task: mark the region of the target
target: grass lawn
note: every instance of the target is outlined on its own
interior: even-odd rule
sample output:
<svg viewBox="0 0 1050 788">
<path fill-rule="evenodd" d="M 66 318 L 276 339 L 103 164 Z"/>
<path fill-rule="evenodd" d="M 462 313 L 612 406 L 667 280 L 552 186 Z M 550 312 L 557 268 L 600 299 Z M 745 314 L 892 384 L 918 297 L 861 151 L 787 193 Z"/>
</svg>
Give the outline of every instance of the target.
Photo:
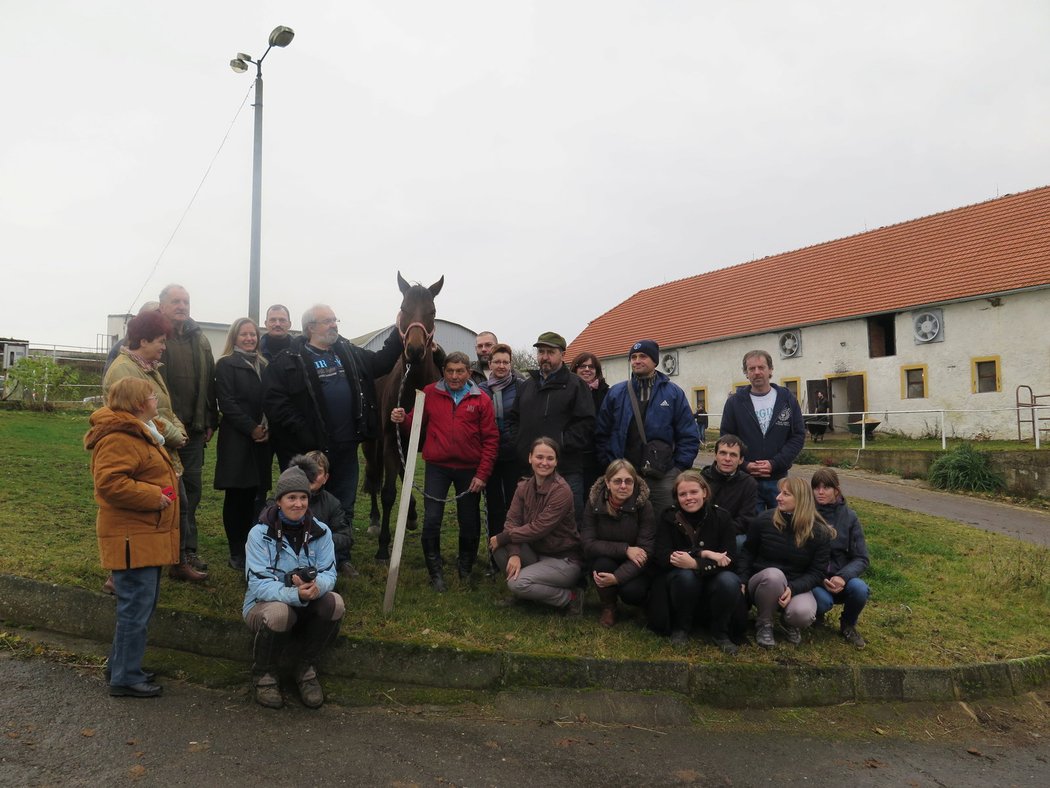
<svg viewBox="0 0 1050 788">
<path fill-rule="evenodd" d="M 769 652 L 749 647 L 734 659 L 698 642 L 682 654 L 646 630 L 641 614 L 621 606 L 621 623 L 609 631 L 597 625 L 597 600 L 590 591 L 586 616 L 576 621 L 529 605 L 506 609 L 494 604 L 504 596 L 502 583 L 480 577 L 484 559 L 479 557 L 473 586 L 461 585 L 455 577 L 456 533 L 452 506 L 447 514 L 443 541 L 450 592 L 440 596 L 429 591 L 416 531 L 407 534 L 395 612 L 388 618 L 381 613 L 387 570 L 372 560 L 376 541 L 364 534 L 368 502 L 361 495 L 355 520 L 357 539 L 354 560 L 362 576 L 351 583 L 341 578 L 338 587 L 347 603 L 344 634 L 464 648 L 627 659 L 692 659 L 703 661 L 798 664 L 942 665 L 1028 656 L 1046 651 L 1050 642 L 1050 551 L 949 521 L 851 499 L 865 528 L 873 563 L 866 577 L 874 592 L 859 625 L 869 644 L 863 652 L 847 647 L 832 630 L 806 632 L 802 648 L 779 647 Z M 97 590 L 106 576 L 98 562 L 88 453 L 81 447 L 88 416 L 84 412 L 35 413 L 0 410 L 0 572 Z M 209 447 L 205 463 L 205 494 L 198 513 L 200 553 L 211 565 L 211 578 L 203 588 L 165 580 L 160 605 L 239 620 L 243 593 L 242 576 L 226 567 L 227 548 L 221 522 L 221 494 L 211 489 L 214 449 Z"/>
</svg>

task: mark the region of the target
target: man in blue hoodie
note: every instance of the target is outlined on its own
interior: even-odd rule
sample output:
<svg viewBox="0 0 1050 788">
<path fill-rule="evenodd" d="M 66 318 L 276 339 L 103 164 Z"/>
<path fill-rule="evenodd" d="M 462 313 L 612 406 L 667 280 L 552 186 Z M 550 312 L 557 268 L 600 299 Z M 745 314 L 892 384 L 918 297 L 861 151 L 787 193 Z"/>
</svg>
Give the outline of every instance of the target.
<svg viewBox="0 0 1050 788">
<path fill-rule="evenodd" d="M 750 385 L 738 389 L 726 402 L 721 419 L 720 433 L 738 435 L 748 447 L 744 459 L 743 469 L 755 479 L 758 485 L 758 511 L 776 506 L 777 481 L 786 476 L 804 444 L 805 428 L 799 402 L 789 390 L 771 382 L 773 363 L 769 353 L 762 350 L 753 350 L 744 355 L 743 370 Z"/>
</svg>

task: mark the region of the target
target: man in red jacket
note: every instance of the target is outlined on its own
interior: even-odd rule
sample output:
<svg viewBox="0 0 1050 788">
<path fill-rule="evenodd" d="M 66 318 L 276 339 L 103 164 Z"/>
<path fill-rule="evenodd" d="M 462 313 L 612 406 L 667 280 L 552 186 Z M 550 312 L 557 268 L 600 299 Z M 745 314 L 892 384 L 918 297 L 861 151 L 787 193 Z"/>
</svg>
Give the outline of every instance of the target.
<svg viewBox="0 0 1050 788">
<path fill-rule="evenodd" d="M 446 591 L 440 547 L 440 534 L 446 498 L 451 485 L 456 492 L 459 539 L 458 573 L 461 580 L 468 580 L 478 553 L 480 534 L 480 492 L 484 490 L 498 454 L 499 434 L 491 401 L 470 378 L 470 359 L 462 352 L 453 352 L 446 357 L 442 380 L 425 387 L 423 457 L 426 463 L 424 485 L 424 521 L 421 541 L 432 588 L 440 593 Z M 389 416 L 394 423 L 410 423 L 413 414 L 396 407 Z"/>
</svg>

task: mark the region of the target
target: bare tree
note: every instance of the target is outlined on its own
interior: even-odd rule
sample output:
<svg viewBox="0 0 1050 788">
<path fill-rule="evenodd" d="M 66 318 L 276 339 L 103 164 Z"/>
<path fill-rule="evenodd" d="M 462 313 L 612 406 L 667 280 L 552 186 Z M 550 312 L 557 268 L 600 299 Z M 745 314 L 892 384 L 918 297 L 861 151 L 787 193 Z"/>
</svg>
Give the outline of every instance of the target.
<svg viewBox="0 0 1050 788">
<path fill-rule="evenodd" d="M 512 352 L 512 366 L 514 371 L 520 374 L 524 374 L 531 370 L 538 369 L 538 364 L 535 349 L 530 347 L 514 348 Z"/>
</svg>

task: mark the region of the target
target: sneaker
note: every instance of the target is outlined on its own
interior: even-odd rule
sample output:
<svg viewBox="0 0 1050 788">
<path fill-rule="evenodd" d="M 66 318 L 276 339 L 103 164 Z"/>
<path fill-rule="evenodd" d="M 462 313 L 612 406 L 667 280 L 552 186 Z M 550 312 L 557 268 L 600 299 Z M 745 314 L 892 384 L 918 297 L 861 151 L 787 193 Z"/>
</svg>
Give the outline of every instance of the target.
<svg viewBox="0 0 1050 788">
<path fill-rule="evenodd" d="M 739 646 L 736 644 L 725 635 L 714 635 L 713 640 L 714 644 L 721 649 L 722 652 L 732 656 L 737 654 L 739 651 Z"/>
<path fill-rule="evenodd" d="M 785 639 L 791 644 L 796 646 L 801 644 L 802 639 L 801 630 L 797 627 L 785 626 Z"/>
<path fill-rule="evenodd" d="M 354 579 L 360 577 L 359 573 L 349 560 L 339 562 L 337 569 L 337 574 L 350 579 Z"/>
<path fill-rule="evenodd" d="M 840 635 L 850 644 L 856 648 L 863 649 L 867 644 L 855 627 L 851 626 L 846 626 L 841 628 Z"/>
<path fill-rule="evenodd" d="M 324 696 L 322 688 L 318 681 L 314 667 L 310 665 L 301 670 L 297 677 L 297 681 L 301 699 L 304 705 L 310 708 L 318 708 L 322 706 L 324 702 Z"/>
<path fill-rule="evenodd" d="M 270 674 L 266 674 L 255 680 L 254 692 L 256 701 L 261 705 L 268 708 L 281 708 L 284 704 L 284 699 L 277 678 Z"/>
<path fill-rule="evenodd" d="M 688 644 L 689 637 L 687 632 L 684 630 L 674 630 L 670 636 L 670 641 L 673 647 L 682 647 Z"/>
<path fill-rule="evenodd" d="M 756 641 L 757 645 L 763 648 L 772 648 L 776 645 L 772 625 L 766 624 L 764 625 L 756 625 Z"/>
</svg>

